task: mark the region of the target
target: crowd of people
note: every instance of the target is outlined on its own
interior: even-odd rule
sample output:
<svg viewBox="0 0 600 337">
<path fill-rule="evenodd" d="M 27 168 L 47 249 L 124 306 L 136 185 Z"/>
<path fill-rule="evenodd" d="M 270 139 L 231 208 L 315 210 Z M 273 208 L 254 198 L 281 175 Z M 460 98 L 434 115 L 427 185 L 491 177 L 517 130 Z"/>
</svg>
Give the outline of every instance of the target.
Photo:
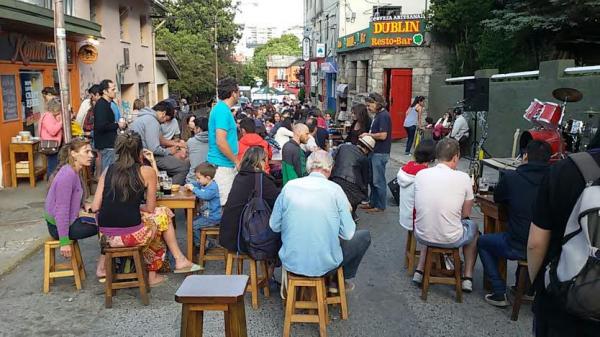
<svg viewBox="0 0 600 337">
<path fill-rule="evenodd" d="M 385 98 L 377 93 L 370 93 L 364 103 L 352 107 L 353 121 L 342 144 L 334 147 L 330 140 L 331 117 L 316 108 L 287 101 L 280 107 L 267 106 L 235 108 L 241 94 L 236 79 L 227 77 L 218 82 L 218 101 L 207 118 L 174 108 L 167 100 L 148 107 L 136 101 L 136 116 L 130 121 L 123 120 L 114 108 L 115 84 L 108 79 L 90 88 L 88 102 L 81 105 L 88 113 L 72 115 L 88 138 L 75 138 L 49 157 L 50 185 L 45 207 L 45 217 L 50 235 L 61 242 L 61 255 L 71 256 L 70 241 L 100 235 L 100 247 L 143 246 L 151 287 L 167 280 L 158 272 L 169 270 L 179 273 L 196 272 L 202 268 L 186 258 L 178 246 L 172 222 L 173 213 L 167 208 L 157 206 L 158 171 L 162 171 L 197 197 L 202 206 L 193 221 L 194 244 L 198 250 L 200 230 L 205 227 L 220 226 L 219 241 L 207 244 L 221 246 L 232 252 L 246 253 L 256 244 L 240 237 L 250 197 L 260 197 L 272 212 L 265 225 L 277 239 L 276 250 L 268 252 L 271 269 L 281 265 L 283 271 L 306 276 L 324 276 L 343 266 L 346 280 L 355 277 L 362 259 L 371 243 L 369 230 L 356 228 L 358 207 L 372 213 L 385 211 L 387 203 L 386 166 L 390 156 L 392 125 Z M 508 306 L 506 283 L 500 274 L 498 259 L 527 260 L 533 284 L 527 294 L 535 297 L 534 309 L 538 336 L 549 336 L 551 331 L 592 331 L 598 326 L 563 311 L 560 300 L 546 289 L 542 270 L 559 255 L 566 222 L 574 205 L 586 184 L 573 163 L 566 160 L 550 166 L 551 149 L 547 142 L 533 140 L 524 149 L 523 164 L 514 171 L 502 174 L 494 192 L 494 201 L 508 205 L 507 231 L 503 233 L 481 234 L 471 216 L 474 200 L 471 178 L 457 169 L 462 145 L 469 136 L 468 124 L 459 111 L 448 112 L 434 124 L 431 118 L 421 121 L 426 99 L 418 95 L 408 110 L 404 126 L 409 137 L 405 153 L 414 153 L 414 159 L 402 167 L 397 174 L 400 190 L 399 223 L 405 229 L 413 232 L 419 244 L 420 258 L 413 276 L 414 283 L 422 283 L 427 247 L 460 248 L 463 254 L 462 290 L 472 292 L 475 262 L 479 256 L 492 286 L 484 300 L 493 306 Z M 48 97 L 47 112 L 40 123 L 42 138 L 62 139 L 60 114 L 56 97 Z M 99 181 L 90 204 L 82 172 L 94 165 Z M 421 140 L 413 150 L 416 129 L 431 129 L 433 138 Z M 588 146 L 599 164 L 600 134 Z M 101 280 L 106 272 L 101 249 L 96 274 Z M 174 265 L 168 263 L 167 252 L 173 257 Z M 94 150 L 101 159 L 94 163 Z M 346 289 L 355 287 L 349 281 Z"/>
</svg>

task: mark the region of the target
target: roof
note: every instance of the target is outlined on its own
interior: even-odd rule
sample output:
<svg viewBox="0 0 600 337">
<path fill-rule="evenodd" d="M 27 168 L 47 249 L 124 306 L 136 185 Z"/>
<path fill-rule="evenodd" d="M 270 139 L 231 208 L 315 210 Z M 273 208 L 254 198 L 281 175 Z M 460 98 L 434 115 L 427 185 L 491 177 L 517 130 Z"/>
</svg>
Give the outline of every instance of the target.
<svg viewBox="0 0 600 337">
<path fill-rule="evenodd" d="M 163 51 L 156 51 L 155 55 L 155 59 L 158 64 L 163 68 L 167 76 L 167 79 L 175 80 L 181 78 L 180 72 L 176 64 L 173 59 L 169 56 L 167 52 Z"/>
<path fill-rule="evenodd" d="M 287 68 L 292 66 L 301 61 L 300 57 L 295 56 L 281 55 L 272 55 L 267 57 L 267 67 L 270 68 Z"/>
</svg>

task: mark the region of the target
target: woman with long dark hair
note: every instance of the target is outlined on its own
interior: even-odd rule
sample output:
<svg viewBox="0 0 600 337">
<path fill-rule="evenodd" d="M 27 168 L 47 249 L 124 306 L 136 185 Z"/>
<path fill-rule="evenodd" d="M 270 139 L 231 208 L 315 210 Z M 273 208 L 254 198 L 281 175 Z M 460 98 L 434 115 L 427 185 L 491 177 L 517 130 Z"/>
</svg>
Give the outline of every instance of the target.
<svg viewBox="0 0 600 337">
<path fill-rule="evenodd" d="M 115 152 L 118 159 L 104 172 L 99 181 L 92 207 L 93 210 L 98 210 L 98 224 L 102 239 L 102 244 L 111 247 L 121 247 L 144 246 L 144 258 L 149 274 L 149 282 L 151 286 L 161 283 L 167 278 L 157 275 L 157 271 L 162 267 L 166 251 L 165 242 L 176 260 L 175 273 L 184 273 L 200 270 L 199 266 L 191 263 L 181 251 L 176 240 L 175 233 L 171 220 L 173 214 L 168 208 L 156 206 L 157 177 L 155 170 L 142 164 L 143 154 L 142 141 L 140 135 L 132 131 L 128 131 L 118 136 L 115 145 Z"/>
<path fill-rule="evenodd" d="M 353 144 L 353 145 L 357 145 L 358 143 L 359 136 L 364 133 L 368 133 L 370 129 L 371 123 L 371 119 L 368 114 L 367 108 L 365 104 L 356 104 L 351 108 L 352 113 L 353 121 L 350 127 L 350 130 L 344 142 L 349 142 Z"/>
<path fill-rule="evenodd" d="M 238 251 L 238 237 L 240 221 L 240 217 L 249 197 L 255 189 L 255 184 L 257 175 L 262 175 L 262 188 L 263 198 L 269 205 L 272 208 L 280 192 L 279 188 L 276 187 L 274 179 L 269 175 L 265 171 L 268 160 L 267 155 L 262 147 L 255 146 L 248 149 L 241 160 L 239 173 L 235 177 L 229 197 L 223 209 L 223 215 L 221 219 L 219 244 L 231 251 Z M 242 253 L 246 250 L 243 242 L 240 242 Z"/>
<path fill-rule="evenodd" d="M 416 96 L 413 102 L 407 111 L 404 122 L 404 127 L 407 133 L 407 142 L 405 152 L 406 155 L 410 154 L 413 144 L 417 128 L 421 129 L 421 118 L 424 106 L 425 106 L 425 97 L 421 96 Z"/>
</svg>

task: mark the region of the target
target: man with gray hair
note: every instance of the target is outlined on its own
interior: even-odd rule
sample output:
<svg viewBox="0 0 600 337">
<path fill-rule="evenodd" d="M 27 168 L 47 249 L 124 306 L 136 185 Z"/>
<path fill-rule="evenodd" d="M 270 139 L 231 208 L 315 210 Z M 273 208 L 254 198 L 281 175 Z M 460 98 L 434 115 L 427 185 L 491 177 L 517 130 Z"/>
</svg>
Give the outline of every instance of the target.
<svg viewBox="0 0 600 337">
<path fill-rule="evenodd" d="M 284 269 L 292 273 L 311 277 L 320 277 L 343 266 L 345 279 L 350 279 L 355 276 L 359 265 L 370 244 L 371 238 L 368 230 L 357 230 L 351 215 L 351 206 L 342 188 L 334 182 L 328 180 L 333 167 L 333 160 L 330 154 L 320 149 L 312 153 L 307 159 L 306 168 L 310 173 L 307 177 L 299 178 L 289 182 L 285 185 L 276 201 L 270 220 L 270 226 L 274 232 L 281 232 L 282 246 L 279 255 Z M 353 285 L 348 283 L 347 289 L 352 289 Z"/>
</svg>

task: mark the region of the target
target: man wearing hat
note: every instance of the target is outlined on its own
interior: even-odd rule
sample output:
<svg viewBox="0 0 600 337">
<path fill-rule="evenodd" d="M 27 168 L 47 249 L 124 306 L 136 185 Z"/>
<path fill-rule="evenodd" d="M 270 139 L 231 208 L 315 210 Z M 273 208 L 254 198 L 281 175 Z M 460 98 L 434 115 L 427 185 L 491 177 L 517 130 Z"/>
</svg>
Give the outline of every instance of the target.
<svg viewBox="0 0 600 337">
<path fill-rule="evenodd" d="M 375 140 L 375 145 L 370 157 L 372 173 L 371 192 L 369 204 L 362 207 L 370 213 L 380 212 L 384 211 L 386 207 L 387 191 L 387 185 L 385 175 L 386 165 L 390 156 L 391 144 L 392 124 L 391 117 L 386 108 L 386 102 L 383 96 L 377 93 L 371 93 L 366 99 L 367 108 L 371 114 L 375 114 L 369 133 L 365 133 L 360 136 L 361 139 L 368 136 Z"/>
<path fill-rule="evenodd" d="M 367 156 L 373 151 L 376 141 L 370 136 L 365 136 L 359 139 L 357 146 L 350 143 L 342 144 L 338 149 L 335 160 L 330 179 L 341 187 L 345 193 L 352 207 L 352 215 L 355 220 L 357 219 L 355 211 L 360 202 L 368 197 L 368 186 L 370 174 L 370 162 Z"/>
</svg>

